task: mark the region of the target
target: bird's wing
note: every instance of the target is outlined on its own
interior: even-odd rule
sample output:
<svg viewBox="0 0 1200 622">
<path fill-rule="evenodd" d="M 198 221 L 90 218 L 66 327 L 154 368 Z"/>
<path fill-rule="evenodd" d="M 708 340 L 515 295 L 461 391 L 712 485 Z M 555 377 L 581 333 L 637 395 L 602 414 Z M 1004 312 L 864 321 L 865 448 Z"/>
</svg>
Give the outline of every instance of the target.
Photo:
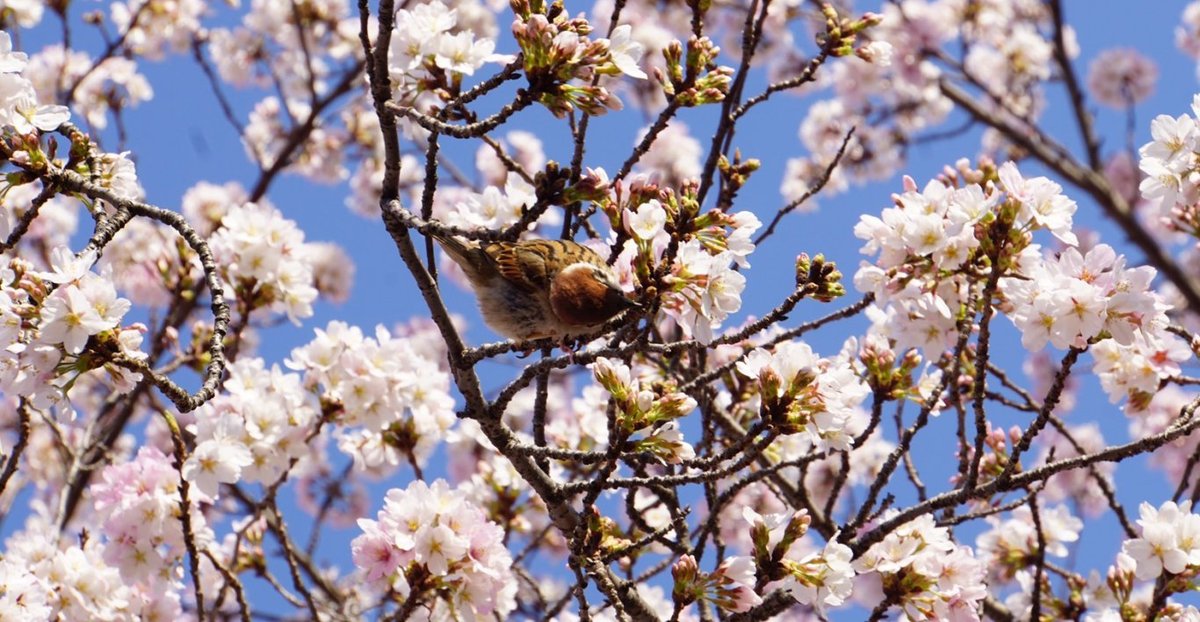
<svg viewBox="0 0 1200 622">
<path fill-rule="evenodd" d="M 607 261 L 598 253 L 591 248 L 580 244 L 573 245 L 578 249 L 576 261 L 582 261 L 606 269 L 610 268 Z"/>
<path fill-rule="evenodd" d="M 529 292 L 543 292 L 547 291 L 561 261 L 560 257 L 564 251 L 562 243 L 554 240 L 531 240 L 519 243 L 496 243 L 488 245 L 485 249 L 486 254 L 492 259 L 500 275 L 515 286 Z"/>
</svg>

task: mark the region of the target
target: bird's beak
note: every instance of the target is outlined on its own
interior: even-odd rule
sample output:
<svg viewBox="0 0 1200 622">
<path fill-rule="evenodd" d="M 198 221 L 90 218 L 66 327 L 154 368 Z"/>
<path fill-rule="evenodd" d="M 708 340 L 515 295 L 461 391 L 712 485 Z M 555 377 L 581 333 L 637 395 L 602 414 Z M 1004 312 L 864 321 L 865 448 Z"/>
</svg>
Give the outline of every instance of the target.
<svg viewBox="0 0 1200 622">
<path fill-rule="evenodd" d="M 615 314 L 628 309 L 642 309 L 643 305 L 627 296 L 626 292 L 616 287 L 610 286 L 605 294 L 604 306 L 609 309 L 611 314 Z"/>
</svg>

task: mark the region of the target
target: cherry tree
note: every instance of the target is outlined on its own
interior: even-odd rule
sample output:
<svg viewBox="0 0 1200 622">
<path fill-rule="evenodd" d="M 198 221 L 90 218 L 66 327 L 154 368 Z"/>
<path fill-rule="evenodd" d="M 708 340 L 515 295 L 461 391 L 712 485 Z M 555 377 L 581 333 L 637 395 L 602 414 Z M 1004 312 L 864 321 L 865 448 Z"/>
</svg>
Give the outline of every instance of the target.
<svg viewBox="0 0 1200 622">
<path fill-rule="evenodd" d="M 6 520 L 0 568 L 0 619 L 639 620 L 1200 620 L 1189 596 L 1200 574 L 1198 378 L 1188 375 L 1200 345 L 1200 95 L 1147 122 L 1137 115 L 1159 80 L 1156 62 L 1134 49 L 1082 50 L 1061 1 L 898 0 L 863 9 L 844 2 L 598 0 L 594 5 L 540 0 L 316 0 L 52 2 L 0 0 L 0 340 L 0 511 Z M 484 343 L 469 284 L 484 278 L 461 261 L 529 247 L 530 240 L 575 240 L 565 254 L 510 259 L 487 275 L 525 293 L 479 298 L 487 317 L 597 310 L 586 288 L 563 290 L 555 279 L 581 257 L 625 302 L 578 330 Z M 204 178 L 175 165 L 179 196 L 156 196 L 139 172 L 182 156 L 179 137 L 139 145 L 141 132 L 178 134 L 142 116 L 172 79 L 164 71 L 191 72 L 207 93 L 181 112 L 240 142 L 243 179 Z M 404 281 L 354 283 L 393 296 L 391 325 L 358 325 L 341 312 L 371 241 L 326 242 L 323 226 L 351 212 L 389 243 L 368 256 Z M 798 245 L 790 233 L 818 222 L 817 203 L 864 195 L 886 186 L 890 200 L 855 203 L 857 255 Z M 1178 49 L 1200 59 L 1200 3 L 1188 4 L 1175 28 Z M 922 178 L 913 153 L 947 141 L 962 149 Z M 1099 111 L 1125 117 L 1125 135 L 1104 136 Z M 303 198 L 332 187 L 345 205 L 317 208 Z M 1080 554 L 1090 540 L 1113 543 L 1105 558 Z M 553 295 L 547 309 L 504 307 Z M 1117 487 L 1126 472 L 1155 485 Z M 1108 534 L 1084 533 L 1084 524 L 1110 524 Z M 748 130 L 767 115 L 771 131 Z M 787 262 L 760 260 L 772 248 Z"/>
</svg>

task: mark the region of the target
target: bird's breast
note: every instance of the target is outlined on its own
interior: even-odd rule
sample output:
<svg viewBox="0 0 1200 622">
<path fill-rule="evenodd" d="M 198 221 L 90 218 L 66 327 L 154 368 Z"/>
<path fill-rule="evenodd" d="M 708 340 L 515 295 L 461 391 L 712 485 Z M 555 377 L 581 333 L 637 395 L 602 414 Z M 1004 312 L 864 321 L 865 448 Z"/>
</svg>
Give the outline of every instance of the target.
<svg viewBox="0 0 1200 622">
<path fill-rule="evenodd" d="M 540 295 L 526 291 L 503 282 L 479 286 L 476 291 L 482 316 L 485 322 L 499 334 L 507 338 L 520 339 L 530 339 L 553 336 L 558 336 L 558 321 L 553 317 L 544 294 Z"/>
</svg>

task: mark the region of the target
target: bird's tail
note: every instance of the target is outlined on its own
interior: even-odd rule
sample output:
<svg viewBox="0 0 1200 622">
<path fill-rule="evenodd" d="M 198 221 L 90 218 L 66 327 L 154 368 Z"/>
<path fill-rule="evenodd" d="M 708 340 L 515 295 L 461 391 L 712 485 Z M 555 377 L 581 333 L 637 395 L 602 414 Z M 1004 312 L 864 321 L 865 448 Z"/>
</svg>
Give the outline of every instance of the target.
<svg viewBox="0 0 1200 622">
<path fill-rule="evenodd" d="M 465 240 L 454 236 L 438 234 L 431 234 L 452 260 L 461 267 L 464 273 L 473 284 L 486 280 L 488 270 L 491 266 L 490 259 L 477 242 Z"/>
</svg>

